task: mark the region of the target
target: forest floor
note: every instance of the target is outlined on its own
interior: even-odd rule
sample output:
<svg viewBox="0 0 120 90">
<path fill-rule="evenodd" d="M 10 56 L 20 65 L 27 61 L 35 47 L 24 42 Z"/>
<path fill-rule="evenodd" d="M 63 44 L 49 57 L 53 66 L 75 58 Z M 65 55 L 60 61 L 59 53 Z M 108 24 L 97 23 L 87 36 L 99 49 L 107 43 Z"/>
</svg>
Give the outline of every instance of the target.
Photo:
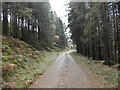
<svg viewBox="0 0 120 90">
<path fill-rule="evenodd" d="M 2 39 L 2 42 L 0 42 L 2 45 L 2 47 L 0 47 L 0 51 L 2 55 L 2 61 L 0 61 L 0 67 L 2 70 L 2 80 L 0 77 L 0 82 L 3 82 L 0 85 L 3 85 L 0 87 L 7 88 L 23 88 L 28 87 L 34 82 L 35 82 L 38 77 L 43 74 L 44 71 L 52 64 L 59 54 L 60 52 L 64 51 L 62 48 L 62 50 L 58 48 L 57 47 L 48 51 L 49 50 L 39 51 L 35 49 L 35 48 L 28 44 L 18 39 L 17 39 L 10 37 L 0 36 L 0 39 Z"/>
<path fill-rule="evenodd" d="M 82 69 L 87 76 L 87 78 L 91 81 L 93 81 L 91 82 L 97 86 L 97 87 L 102 88 L 118 88 L 118 68 L 117 70 L 116 66 L 112 66 L 110 67 L 106 65 L 103 64 L 102 61 L 97 60 L 93 60 L 89 58 L 87 58 L 75 52 L 74 52 L 70 54 L 76 62 L 80 64 Z"/>
</svg>

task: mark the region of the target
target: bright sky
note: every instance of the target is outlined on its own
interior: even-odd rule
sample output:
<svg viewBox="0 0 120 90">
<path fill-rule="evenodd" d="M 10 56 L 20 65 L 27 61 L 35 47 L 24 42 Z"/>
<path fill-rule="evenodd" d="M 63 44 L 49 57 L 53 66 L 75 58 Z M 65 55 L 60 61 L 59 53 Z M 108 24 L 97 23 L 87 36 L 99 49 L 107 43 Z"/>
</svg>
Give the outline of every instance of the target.
<svg viewBox="0 0 120 90">
<path fill-rule="evenodd" d="M 67 25 L 68 25 L 68 21 L 67 12 L 65 9 L 68 7 L 64 5 L 67 4 L 69 0 L 65 1 L 67 0 L 50 0 L 50 3 L 53 11 L 55 11 L 58 17 L 60 17 L 64 24 L 65 23 Z"/>
<path fill-rule="evenodd" d="M 50 2 L 52 10 L 56 12 L 57 16 L 61 18 L 62 22 L 65 23 L 66 27 L 68 24 L 68 14 L 67 16 L 68 12 L 66 11 L 67 7 L 67 6 L 64 5 L 67 4 L 68 4 L 70 0 L 50 0 Z M 68 29 L 70 28 L 68 28 L 65 33 L 66 33 L 67 37 L 70 37 L 71 35 L 72 34 L 68 32 L 71 31 Z M 69 39 L 70 41 L 70 38 Z"/>
</svg>

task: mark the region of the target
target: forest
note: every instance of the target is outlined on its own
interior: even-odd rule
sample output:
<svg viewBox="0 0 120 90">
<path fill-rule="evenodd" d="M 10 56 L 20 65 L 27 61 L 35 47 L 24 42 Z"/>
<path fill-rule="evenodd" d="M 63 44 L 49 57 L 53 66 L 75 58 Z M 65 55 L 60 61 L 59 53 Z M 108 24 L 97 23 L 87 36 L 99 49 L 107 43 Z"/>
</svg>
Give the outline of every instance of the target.
<svg viewBox="0 0 120 90">
<path fill-rule="evenodd" d="M 0 86 L 3 88 L 118 88 L 120 81 L 118 68 L 120 67 L 119 63 L 120 61 L 120 2 L 72 2 L 62 3 L 62 0 L 61 2 L 57 2 L 56 5 L 63 5 L 61 10 L 60 7 L 53 7 L 58 9 L 62 16 L 59 16 L 57 11 L 53 10 L 51 2 L 2 2 L 1 10 L 1 14 L 2 32 L 0 36 L 0 39 L 2 39 L 0 49 L 1 60 L 0 61 L 0 69 L 2 69 L 0 73 L 1 77 L 0 78 Z M 65 18 L 68 20 L 66 22 L 62 19 Z M 65 15 L 63 14 L 64 12 L 68 14 Z"/>
<path fill-rule="evenodd" d="M 54 61 L 57 56 L 59 52 L 59 51 L 64 49 L 68 46 L 67 42 L 67 38 L 65 34 L 66 27 L 67 27 L 57 15 L 55 11 L 52 11 L 52 9 L 49 2 L 3 2 L 2 5 L 1 12 L 2 34 L 0 37 L 1 40 L 2 38 L 2 49 L 0 46 L 0 51 L 2 54 L 0 53 L 0 55 L 2 55 L 1 59 L 0 64 L 0 71 L 1 69 L 0 76 L 2 72 L 2 75 L 0 81 L 0 86 L 4 88 L 6 87 L 9 88 L 14 88 L 16 87 L 21 88 L 30 86 L 39 75 L 42 75 L 43 71 Z"/>
<path fill-rule="evenodd" d="M 59 17 L 58 18 L 55 11 L 54 13 L 51 9 L 50 3 L 48 2 L 33 2 L 35 3 L 29 2 L 13 2 L 15 3 L 9 2 L 6 2 L 2 3 L 2 14 L 3 18 L 2 19 L 3 27 L 3 32 L 2 34 L 7 36 L 11 36 L 11 37 L 20 39 L 32 45 L 33 46 L 38 49 L 45 49 L 48 47 L 52 48 L 52 46 L 56 46 L 61 48 L 65 48 L 63 47 L 67 46 L 67 40 L 64 32 L 66 28 L 65 24 L 63 23 Z"/>
<path fill-rule="evenodd" d="M 120 59 L 120 45 L 119 40 L 120 42 L 120 2 L 93 2 L 71 2 L 69 6 L 69 11 L 70 11 L 68 15 L 69 17 L 68 22 L 69 20 L 69 27 L 72 34 L 71 38 L 72 38 L 74 43 L 76 46 L 77 52 L 85 56 L 93 59 L 94 60 L 104 60 L 106 65 L 111 65 L 118 64 L 118 63 Z"/>
</svg>

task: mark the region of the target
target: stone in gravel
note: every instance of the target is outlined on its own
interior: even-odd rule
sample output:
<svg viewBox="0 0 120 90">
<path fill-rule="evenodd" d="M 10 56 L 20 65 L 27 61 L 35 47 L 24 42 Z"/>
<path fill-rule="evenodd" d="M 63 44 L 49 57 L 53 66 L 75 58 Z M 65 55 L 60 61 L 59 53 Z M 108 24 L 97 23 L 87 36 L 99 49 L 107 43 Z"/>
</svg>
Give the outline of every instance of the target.
<svg viewBox="0 0 120 90">
<path fill-rule="evenodd" d="M 30 59 L 26 58 L 24 58 L 23 61 L 26 62 L 30 61 Z"/>
</svg>

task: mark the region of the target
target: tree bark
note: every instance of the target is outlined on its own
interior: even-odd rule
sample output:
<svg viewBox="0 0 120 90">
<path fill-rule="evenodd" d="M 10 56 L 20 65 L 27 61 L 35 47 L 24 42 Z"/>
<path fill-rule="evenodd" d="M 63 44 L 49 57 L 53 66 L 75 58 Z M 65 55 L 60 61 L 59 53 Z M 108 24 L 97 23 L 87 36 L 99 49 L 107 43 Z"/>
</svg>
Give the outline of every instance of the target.
<svg viewBox="0 0 120 90">
<path fill-rule="evenodd" d="M 4 35 L 8 35 L 8 4 L 7 3 L 3 3 L 3 33 Z"/>
</svg>

